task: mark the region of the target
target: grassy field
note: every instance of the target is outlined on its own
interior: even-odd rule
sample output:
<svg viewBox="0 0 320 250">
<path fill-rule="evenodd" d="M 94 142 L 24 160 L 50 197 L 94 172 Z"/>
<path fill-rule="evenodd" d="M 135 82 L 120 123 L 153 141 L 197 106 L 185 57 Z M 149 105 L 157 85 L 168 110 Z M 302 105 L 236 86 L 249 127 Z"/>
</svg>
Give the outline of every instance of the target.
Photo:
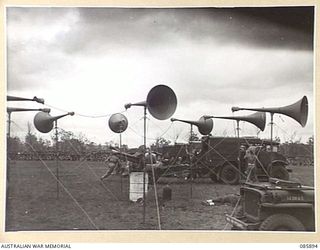
<svg viewBox="0 0 320 250">
<path fill-rule="evenodd" d="M 226 224 L 224 214 L 233 212 L 233 207 L 229 204 L 223 204 L 212 206 L 203 206 L 202 201 L 231 194 L 237 194 L 240 187 L 214 183 L 207 179 L 198 179 L 191 183 L 183 179 L 171 178 L 160 178 L 159 182 L 156 187 L 159 198 L 159 210 L 157 210 L 154 187 L 150 185 L 146 199 L 145 213 L 142 205 L 138 203 L 129 201 L 129 178 L 118 175 L 113 175 L 101 182 L 99 178 L 106 171 L 102 162 L 59 162 L 59 179 L 60 183 L 57 188 L 57 181 L 55 177 L 56 169 L 56 161 L 10 161 L 10 181 L 6 214 L 6 231 L 51 230 L 154 230 L 160 229 L 169 230 L 227 230 L 231 228 Z M 299 180 L 305 185 L 314 185 L 313 167 L 294 167 L 291 175 L 293 179 Z M 163 202 L 162 197 L 163 188 L 168 184 L 172 190 L 172 201 Z"/>
</svg>

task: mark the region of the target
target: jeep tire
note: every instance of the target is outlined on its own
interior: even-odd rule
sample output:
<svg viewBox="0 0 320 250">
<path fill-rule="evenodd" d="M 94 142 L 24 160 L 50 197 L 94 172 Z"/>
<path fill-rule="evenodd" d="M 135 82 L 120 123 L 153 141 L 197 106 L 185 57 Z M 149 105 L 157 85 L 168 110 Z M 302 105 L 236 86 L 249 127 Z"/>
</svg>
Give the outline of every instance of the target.
<svg viewBox="0 0 320 250">
<path fill-rule="evenodd" d="M 271 177 L 280 179 L 285 180 L 289 180 L 289 174 L 285 167 L 282 165 L 273 165 L 275 166 L 271 166 L 270 175 Z"/>
<path fill-rule="evenodd" d="M 228 163 L 224 165 L 221 170 L 220 173 L 219 179 L 226 184 L 232 184 L 230 185 L 238 184 L 239 180 L 239 171 L 236 166 L 235 166 L 230 163 Z"/>
<path fill-rule="evenodd" d="M 295 217 L 291 215 L 287 214 L 275 214 L 266 218 L 261 224 L 259 228 L 260 231 L 305 231 L 305 228 L 303 224 Z"/>
</svg>

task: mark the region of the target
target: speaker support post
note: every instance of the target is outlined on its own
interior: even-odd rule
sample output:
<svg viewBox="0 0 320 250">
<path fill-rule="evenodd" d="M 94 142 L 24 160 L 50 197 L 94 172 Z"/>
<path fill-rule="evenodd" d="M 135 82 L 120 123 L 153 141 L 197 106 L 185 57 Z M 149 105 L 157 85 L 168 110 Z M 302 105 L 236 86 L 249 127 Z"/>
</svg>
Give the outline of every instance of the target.
<svg viewBox="0 0 320 250">
<path fill-rule="evenodd" d="M 148 94 L 146 100 L 141 102 L 135 103 L 129 103 L 124 105 L 126 110 L 132 106 L 143 106 L 144 110 L 144 117 L 143 115 L 144 123 L 144 132 L 143 139 L 144 137 L 143 154 L 142 160 L 143 170 L 143 223 L 145 223 L 146 201 L 145 187 L 146 181 L 146 161 L 145 159 L 147 150 L 146 149 L 146 136 L 147 130 L 146 126 L 147 112 L 147 108 L 151 115 L 157 119 L 162 120 L 168 119 L 175 112 L 177 104 L 177 99 L 175 94 L 173 90 L 169 87 L 165 85 L 157 85 L 151 89 Z"/>
<path fill-rule="evenodd" d="M 191 144 L 193 133 L 193 124 L 190 124 L 190 132 L 189 143 L 191 151 L 192 152 L 189 152 L 190 168 L 190 196 L 192 200 L 193 194 L 193 164 L 192 160 L 193 162 L 193 157 L 192 157 L 193 152 Z"/>
<path fill-rule="evenodd" d="M 55 142 L 56 146 L 55 144 L 56 156 L 55 158 L 56 162 L 56 179 L 57 195 L 57 199 L 59 199 L 59 159 L 58 152 L 59 154 L 58 141 L 58 131 L 57 120 L 54 121 L 55 125 Z"/>
<path fill-rule="evenodd" d="M 143 192 L 143 223 L 145 223 L 146 205 L 146 192 L 145 188 L 146 180 L 146 163 L 145 159 L 146 155 L 146 133 L 147 133 L 146 129 L 147 111 L 147 107 L 145 104 L 144 109 L 144 140 L 143 157 Z"/>
</svg>

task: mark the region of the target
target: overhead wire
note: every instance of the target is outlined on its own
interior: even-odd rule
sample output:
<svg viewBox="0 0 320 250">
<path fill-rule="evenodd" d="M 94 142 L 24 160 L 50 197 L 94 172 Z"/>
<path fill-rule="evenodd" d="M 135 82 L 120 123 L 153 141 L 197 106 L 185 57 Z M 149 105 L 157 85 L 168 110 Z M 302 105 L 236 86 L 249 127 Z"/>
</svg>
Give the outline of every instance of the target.
<svg viewBox="0 0 320 250">
<path fill-rule="evenodd" d="M 162 128 L 156 123 L 152 120 L 150 118 L 151 123 L 155 125 L 156 127 L 162 131 L 162 132 L 163 133 L 156 137 L 160 138 L 164 136 L 169 130 L 172 126 L 173 122 L 171 121 L 170 125 L 165 129 Z M 172 138 L 170 135 L 169 137 L 172 139 Z"/>
<path fill-rule="evenodd" d="M 109 117 L 113 114 L 115 113 L 104 114 L 102 115 L 93 115 L 83 114 L 76 112 L 75 111 L 75 115 L 88 118 L 100 118 Z M 45 103 L 44 105 L 51 108 L 64 112 L 70 112 L 70 110 L 66 110 L 52 105 L 48 104 Z M 123 110 L 119 112 L 117 113 L 124 113 L 128 110 Z"/>
</svg>

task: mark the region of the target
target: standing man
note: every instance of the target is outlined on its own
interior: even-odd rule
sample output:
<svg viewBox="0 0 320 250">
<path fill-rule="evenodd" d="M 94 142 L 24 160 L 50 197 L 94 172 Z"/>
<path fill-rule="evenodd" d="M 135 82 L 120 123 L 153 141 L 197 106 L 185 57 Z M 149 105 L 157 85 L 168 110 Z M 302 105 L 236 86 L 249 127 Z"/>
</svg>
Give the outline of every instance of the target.
<svg viewBox="0 0 320 250">
<path fill-rule="evenodd" d="M 246 159 L 247 163 L 246 176 L 247 174 L 247 181 L 256 182 L 258 181 L 256 173 L 256 168 L 255 164 L 256 158 L 255 153 L 256 147 L 252 146 L 250 146 L 246 151 L 246 153 L 244 157 Z"/>
<path fill-rule="evenodd" d="M 117 170 L 121 167 L 120 160 L 117 156 L 113 155 L 110 155 L 105 161 L 105 162 L 107 166 L 107 171 L 100 179 L 102 180 L 108 177 L 112 174 L 115 169 Z"/>
<path fill-rule="evenodd" d="M 239 151 L 238 162 L 239 166 L 238 167 L 240 171 L 240 177 L 241 181 L 245 181 L 247 166 L 247 162 L 245 158 L 246 152 L 246 147 L 243 145 L 241 145 Z"/>
</svg>

